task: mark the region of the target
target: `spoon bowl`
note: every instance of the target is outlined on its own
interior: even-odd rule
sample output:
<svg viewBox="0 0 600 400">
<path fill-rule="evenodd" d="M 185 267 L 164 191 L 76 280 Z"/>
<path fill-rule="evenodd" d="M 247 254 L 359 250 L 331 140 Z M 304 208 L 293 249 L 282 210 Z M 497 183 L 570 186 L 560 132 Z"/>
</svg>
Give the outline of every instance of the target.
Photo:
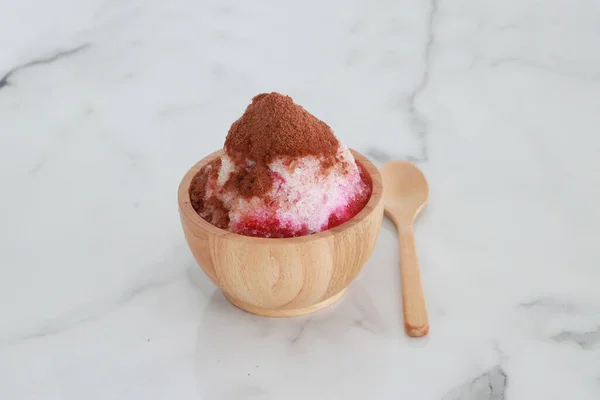
<svg viewBox="0 0 600 400">
<path fill-rule="evenodd" d="M 423 174 L 417 166 L 407 161 L 392 161 L 383 165 L 381 169 L 384 188 L 384 207 L 385 213 L 395 224 L 399 235 L 401 280 L 405 330 L 409 336 L 418 337 L 426 335 L 429 331 L 428 317 L 422 285 L 414 237 L 413 226 L 415 218 L 427 202 L 429 195 L 428 183 Z"/>
<path fill-rule="evenodd" d="M 425 205 L 429 196 L 429 187 L 426 178 L 419 168 L 410 162 L 406 161 L 392 161 L 383 165 L 381 169 L 384 186 L 384 205 L 386 214 L 396 223 L 395 217 L 401 217 L 400 223 L 408 220 L 413 221 Z"/>
</svg>

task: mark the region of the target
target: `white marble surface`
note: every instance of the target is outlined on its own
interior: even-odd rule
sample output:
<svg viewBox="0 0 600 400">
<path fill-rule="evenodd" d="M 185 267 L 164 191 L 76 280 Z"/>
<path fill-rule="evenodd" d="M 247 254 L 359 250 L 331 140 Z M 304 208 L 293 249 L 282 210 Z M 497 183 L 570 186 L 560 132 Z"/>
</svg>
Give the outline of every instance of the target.
<svg viewBox="0 0 600 400">
<path fill-rule="evenodd" d="M 334 2 L 244 1 L 27 0 L 2 3 L 0 19 L 0 367 L 0 398 L 5 399 L 512 399 L 600 399 L 600 256 L 598 251 L 600 216 L 600 5 L 596 0 L 423 0 Z M 431 202 L 417 225 L 417 240 L 431 321 L 429 338 L 409 340 L 402 331 L 397 244 L 391 222 L 385 221 L 374 254 L 341 302 L 326 311 L 298 319 L 263 319 L 235 310 L 201 273 L 184 243 L 176 208 L 176 187 L 191 164 L 221 146 L 229 126 L 257 92 L 282 91 L 330 124 L 344 142 L 380 162 L 392 157 L 413 159 L 422 167 L 431 184 Z"/>
</svg>

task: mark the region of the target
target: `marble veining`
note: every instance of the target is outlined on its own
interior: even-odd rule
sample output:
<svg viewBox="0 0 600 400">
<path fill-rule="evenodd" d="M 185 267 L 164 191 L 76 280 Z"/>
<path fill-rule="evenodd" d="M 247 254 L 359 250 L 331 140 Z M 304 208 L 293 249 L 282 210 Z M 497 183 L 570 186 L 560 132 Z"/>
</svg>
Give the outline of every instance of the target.
<svg viewBox="0 0 600 400">
<path fill-rule="evenodd" d="M 7 343 L 16 344 L 21 342 L 53 335 L 59 334 L 80 324 L 89 322 L 101 318 L 115 309 L 122 306 L 144 292 L 161 287 L 169 283 L 181 274 L 181 268 L 190 263 L 186 260 L 180 264 L 176 264 L 177 269 L 171 270 L 165 270 L 162 262 L 143 271 L 138 278 L 134 280 L 134 285 L 125 287 L 122 291 L 109 294 L 105 297 L 95 302 L 88 302 L 56 318 L 45 321 L 31 331 L 22 333 L 6 339 Z M 175 253 L 179 254 L 185 251 L 185 247 L 179 244 L 172 253 L 176 257 Z"/>
<path fill-rule="evenodd" d="M 580 332 L 564 331 L 551 338 L 558 342 L 573 342 L 580 346 L 583 350 L 592 348 L 597 345 L 600 341 L 600 327 L 599 327 L 590 331 L 579 333 Z"/>
<path fill-rule="evenodd" d="M 49 64 L 61 59 L 68 57 L 77 53 L 89 47 L 89 44 L 84 44 L 68 50 L 66 50 L 57 52 L 50 56 L 37 59 L 15 67 L 11 68 L 0 80 L 0 89 L 10 84 L 9 80 L 12 75 L 17 73 L 21 70 L 40 65 Z"/>
<path fill-rule="evenodd" d="M 442 398 L 444 400 L 499 400 L 505 399 L 505 390 L 508 378 L 505 371 L 499 366 L 495 366 L 481 375 L 453 390 Z"/>
<path fill-rule="evenodd" d="M 3 193 L 0 211 L 0 399 L 401 399 L 447 400 L 550 399 L 600 399 L 600 256 L 597 250 L 600 221 L 600 112 L 600 7 L 593 0 L 511 0 L 299 2 L 213 0 L 52 2 L 29 0 L 4 5 L 0 36 L 0 181 Z M 267 319 L 235 309 L 198 268 L 185 243 L 177 215 L 176 190 L 182 176 L 198 159 L 220 147 L 229 127 L 256 93 L 273 90 L 286 93 L 330 125 L 344 143 L 370 157 L 377 165 L 396 158 L 416 161 L 430 180 L 430 202 L 414 226 L 431 324 L 430 336 L 418 341 L 403 333 L 396 229 L 385 219 L 373 256 L 341 300 L 322 312 L 291 319 Z"/>
<path fill-rule="evenodd" d="M 435 42 L 435 25 L 436 15 L 438 11 L 438 0 L 429 0 L 430 8 L 428 12 L 426 35 L 426 41 L 424 49 L 423 64 L 421 77 L 418 82 L 414 90 L 409 94 L 408 103 L 408 108 L 410 115 L 411 124 L 420 141 L 420 157 L 409 156 L 407 160 L 415 162 L 419 161 L 424 162 L 428 161 L 427 137 L 429 128 L 427 120 L 417 108 L 415 104 L 419 96 L 425 89 L 428 83 L 431 66 L 433 49 Z"/>
</svg>

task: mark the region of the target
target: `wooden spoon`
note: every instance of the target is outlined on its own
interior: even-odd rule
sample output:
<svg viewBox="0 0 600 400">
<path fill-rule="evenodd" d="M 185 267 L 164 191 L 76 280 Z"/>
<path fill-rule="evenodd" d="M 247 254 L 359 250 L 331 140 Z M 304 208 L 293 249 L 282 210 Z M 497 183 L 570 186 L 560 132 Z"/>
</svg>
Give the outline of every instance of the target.
<svg viewBox="0 0 600 400">
<path fill-rule="evenodd" d="M 399 233 L 401 281 L 405 329 L 408 336 L 419 337 L 426 335 L 429 330 L 428 315 L 422 286 L 413 230 L 413 223 L 415 218 L 427 201 L 429 192 L 428 184 L 422 172 L 413 164 L 407 161 L 392 161 L 383 165 L 381 169 L 384 186 L 384 206 L 386 215 L 392 219 L 396 226 Z"/>
</svg>

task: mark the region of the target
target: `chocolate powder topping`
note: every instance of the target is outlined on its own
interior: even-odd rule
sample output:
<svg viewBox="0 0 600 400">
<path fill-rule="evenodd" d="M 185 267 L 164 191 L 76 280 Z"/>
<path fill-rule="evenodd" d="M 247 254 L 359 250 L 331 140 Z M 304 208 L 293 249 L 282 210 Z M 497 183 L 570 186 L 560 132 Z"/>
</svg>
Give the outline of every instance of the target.
<svg viewBox="0 0 600 400">
<path fill-rule="evenodd" d="M 227 229 L 230 221 L 228 211 L 221 200 L 213 196 L 205 200 L 207 182 L 211 179 L 216 180 L 221 166 L 221 160 L 217 159 L 202 169 L 198 173 L 193 179 L 190 186 L 190 198 L 192 206 L 201 217 L 216 226 L 222 229 Z"/>
<path fill-rule="evenodd" d="M 267 165 L 280 156 L 299 157 L 310 155 L 323 156 L 326 164 L 333 165 L 339 144 L 330 127 L 298 105 L 294 103 L 291 97 L 274 92 L 260 94 L 254 97 L 251 104 L 247 107 L 242 117 L 232 124 L 225 141 L 225 151 L 233 160 L 237 167 L 236 172 L 231 175 L 226 185 L 233 185 L 237 192 L 246 197 L 258 196 L 269 191 L 273 183 L 273 178 Z M 247 159 L 256 162 L 251 168 L 246 165 Z"/>
</svg>

